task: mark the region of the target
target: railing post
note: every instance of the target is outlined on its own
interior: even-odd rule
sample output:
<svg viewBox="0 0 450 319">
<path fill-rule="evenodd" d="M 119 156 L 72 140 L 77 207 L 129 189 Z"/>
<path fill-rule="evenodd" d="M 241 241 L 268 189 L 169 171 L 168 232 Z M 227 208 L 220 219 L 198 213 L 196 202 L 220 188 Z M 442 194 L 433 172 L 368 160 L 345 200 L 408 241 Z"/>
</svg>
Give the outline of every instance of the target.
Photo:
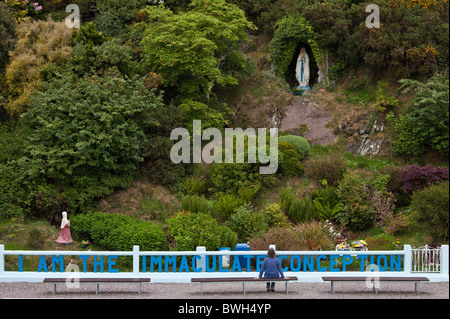
<svg viewBox="0 0 450 319">
<path fill-rule="evenodd" d="M 206 270 L 206 258 L 205 254 L 199 254 L 200 258 L 196 260 L 196 268 L 201 268 L 201 272 L 205 272 Z M 198 246 L 196 249 L 197 252 L 204 252 L 206 251 L 206 247 L 202 246 Z"/>
<path fill-rule="evenodd" d="M 412 270 L 412 247 L 409 245 L 404 245 L 404 270 L 405 274 L 411 274 Z"/>
<path fill-rule="evenodd" d="M 4 264 L 5 266 L 4 259 L 4 245 L 0 245 L 0 274 L 4 273 Z"/>
<path fill-rule="evenodd" d="M 139 274 L 139 246 L 135 245 L 134 247 L 133 245 L 133 273 L 137 274 L 138 272 Z"/>
<path fill-rule="evenodd" d="M 450 274 L 449 273 L 449 245 L 443 245 L 441 246 L 440 257 L 440 268 L 441 274 L 446 275 Z M 0 270 L 1 272 L 1 268 Z"/>
</svg>

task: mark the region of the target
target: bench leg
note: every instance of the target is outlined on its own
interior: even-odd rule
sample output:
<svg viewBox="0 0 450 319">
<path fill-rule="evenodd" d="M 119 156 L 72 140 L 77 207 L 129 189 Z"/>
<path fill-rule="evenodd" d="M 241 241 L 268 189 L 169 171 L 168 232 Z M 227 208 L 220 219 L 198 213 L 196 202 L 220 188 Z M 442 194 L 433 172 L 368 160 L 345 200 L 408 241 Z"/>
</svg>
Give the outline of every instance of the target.
<svg viewBox="0 0 450 319">
<path fill-rule="evenodd" d="M 285 286 L 286 290 L 286 294 L 288 294 L 288 283 L 286 280 Z"/>
<path fill-rule="evenodd" d="M 201 281 L 200 285 L 201 283 L 201 295 L 203 295 L 203 284 Z"/>
<path fill-rule="evenodd" d="M 419 296 L 420 294 L 420 282 L 415 282 L 415 291 L 416 291 Z"/>
<path fill-rule="evenodd" d="M 245 295 L 246 294 L 245 289 L 245 282 L 243 282 L 243 294 Z"/>
<path fill-rule="evenodd" d="M 331 281 L 331 290 L 334 295 L 335 292 L 334 285 L 334 281 Z"/>
<path fill-rule="evenodd" d="M 57 294 L 56 293 L 56 283 L 53 283 L 53 295 Z"/>
<path fill-rule="evenodd" d="M 96 283 L 96 295 L 98 295 L 99 289 L 99 283 Z"/>
</svg>

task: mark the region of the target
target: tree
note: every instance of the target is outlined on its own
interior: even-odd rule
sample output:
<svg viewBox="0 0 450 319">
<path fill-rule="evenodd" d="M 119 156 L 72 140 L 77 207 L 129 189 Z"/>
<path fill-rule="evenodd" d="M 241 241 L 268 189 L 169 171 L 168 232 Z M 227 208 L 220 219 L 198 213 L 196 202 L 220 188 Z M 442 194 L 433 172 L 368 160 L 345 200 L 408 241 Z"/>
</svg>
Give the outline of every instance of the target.
<svg viewBox="0 0 450 319">
<path fill-rule="evenodd" d="M 18 39 L 14 50 L 11 54 L 11 60 L 5 71 L 5 97 L 8 101 L 4 108 L 12 115 L 19 115 L 26 111 L 30 101 L 29 96 L 34 90 L 39 88 L 39 82 L 43 80 L 42 75 L 42 71 L 47 67 L 54 65 L 61 65 L 64 61 L 72 52 L 72 48 L 70 44 L 72 34 L 71 30 L 67 28 L 64 22 L 55 22 L 50 19 L 47 21 L 23 22 L 17 28 L 17 35 Z"/>
<path fill-rule="evenodd" d="M 175 14 L 170 10 L 161 6 L 149 6 L 143 12 L 148 15 L 146 28 L 142 42 L 144 60 L 149 69 L 162 75 L 165 85 L 177 86 L 186 97 L 193 97 L 201 93 L 208 101 L 216 83 L 223 86 L 238 83 L 232 72 L 224 68 L 228 60 L 239 54 L 239 44 L 247 39 L 247 30 L 254 27 L 245 17 L 244 13 L 237 6 L 228 4 L 223 0 L 194 0 L 189 7 L 189 11 Z"/>
<path fill-rule="evenodd" d="M 404 93 L 412 89 L 415 90 L 416 96 L 404 113 L 403 112 L 395 123 L 396 139 L 394 142 L 394 149 L 397 153 L 401 154 L 417 156 L 422 154 L 428 147 L 448 157 L 449 147 L 449 79 L 441 75 L 436 75 L 429 79 L 427 83 L 422 83 L 418 81 L 408 80 L 400 80 Z"/>
<path fill-rule="evenodd" d="M 161 97 L 145 89 L 141 78 L 125 79 L 114 77 L 101 78 L 97 76 L 77 80 L 75 76 L 65 75 L 60 78 L 54 78 L 44 84 L 42 92 L 36 92 L 31 99 L 30 110 L 22 116 L 22 120 L 29 123 L 32 131 L 24 143 L 23 156 L 14 163 L 19 169 L 21 176 L 15 183 L 22 185 L 25 197 L 31 196 L 32 200 L 26 204 L 36 207 L 36 211 L 51 212 L 63 202 L 72 211 L 83 210 L 97 198 L 109 193 L 119 187 L 126 187 L 138 171 L 138 164 L 143 162 L 148 140 L 145 134 L 146 127 L 154 121 L 149 116 L 149 111 L 162 106 Z M 35 198 L 41 198 L 43 203 L 37 203 Z"/>
</svg>

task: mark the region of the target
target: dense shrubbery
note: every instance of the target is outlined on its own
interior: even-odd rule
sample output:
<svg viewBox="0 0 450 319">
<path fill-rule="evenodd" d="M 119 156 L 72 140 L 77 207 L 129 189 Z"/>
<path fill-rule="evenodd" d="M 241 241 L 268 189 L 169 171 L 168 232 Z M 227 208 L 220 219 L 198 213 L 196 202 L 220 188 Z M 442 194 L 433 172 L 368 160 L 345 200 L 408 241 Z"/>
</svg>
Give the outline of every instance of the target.
<svg viewBox="0 0 450 319">
<path fill-rule="evenodd" d="M 419 213 L 419 218 L 430 223 L 430 231 L 437 239 L 442 238 L 448 240 L 449 238 L 449 181 L 443 181 L 438 183 L 414 192 L 412 196 L 411 208 Z"/>
<path fill-rule="evenodd" d="M 280 205 L 277 203 L 273 203 L 269 205 L 264 209 L 264 215 L 269 228 L 281 228 L 289 226 L 289 222 L 287 217 L 282 210 Z"/>
<path fill-rule="evenodd" d="M 18 39 L 15 47 L 11 55 L 11 60 L 5 71 L 5 96 L 8 100 L 4 108 L 11 114 L 16 116 L 22 114 L 27 108 L 30 101 L 29 96 L 35 89 L 39 88 L 39 82 L 43 80 L 43 72 L 46 68 L 63 64 L 65 60 L 72 52 L 72 48 L 70 44 L 72 33 L 63 22 L 56 22 L 50 20 L 46 21 L 33 21 L 21 23 L 17 28 L 17 35 Z"/>
<path fill-rule="evenodd" d="M 13 14 L 6 4 L 0 1 L 0 74 L 2 74 L 5 66 L 9 61 L 9 56 L 8 52 L 12 50 L 16 41 L 15 31 L 16 29 L 16 23 Z"/>
<path fill-rule="evenodd" d="M 245 242 L 252 237 L 264 232 L 267 228 L 267 224 L 264 216 L 261 212 L 254 211 L 250 204 L 245 203 L 237 208 L 234 213 L 231 217 L 231 228 L 236 231 L 241 241 Z"/>
<path fill-rule="evenodd" d="M 312 198 L 308 195 L 300 199 L 296 197 L 291 188 L 285 187 L 280 190 L 279 195 L 279 202 L 281 207 L 286 214 L 293 223 L 299 223 L 309 221 L 320 218 L 319 213 L 316 207 Z"/>
<path fill-rule="evenodd" d="M 211 167 L 210 173 L 210 177 L 211 181 L 215 188 L 216 192 L 229 192 L 237 194 L 238 190 L 243 187 L 247 187 L 250 183 L 258 185 L 261 183 L 261 176 L 258 171 L 258 167 L 256 164 L 242 163 L 243 164 L 235 163 L 213 163 Z"/>
<path fill-rule="evenodd" d="M 203 196 L 195 195 L 187 195 L 182 197 L 182 209 L 193 213 L 210 213 L 212 208 L 212 204 L 202 195 Z"/>
<path fill-rule="evenodd" d="M 147 115 L 150 110 L 161 106 L 161 99 L 143 88 L 141 79 L 135 78 L 128 80 L 111 77 L 103 79 L 97 77 L 76 80 L 68 75 L 45 83 L 43 91 L 33 95 L 29 111 L 23 115 L 23 121 L 30 126 L 32 133 L 26 139 L 23 146 L 23 156 L 6 166 L 11 170 L 19 170 L 16 180 L 0 192 L 7 193 L 16 185 L 23 190 L 16 196 L 15 203 L 19 202 L 23 207 L 33 209 L 36 214 L 56 214 L 63 205 L 75 211 L 86 209 L 95 199 L 112 192 L 115 188 L 127 186 L 138 172 L 138 165 L 144 160 L 145 148 L 148 141 L 144 131 L 146 126 L 153 121 Z"/>
<path fill-rule="evenodd" d="M 303 160 L 309 154 L 311 146 L 310 145 L 308 141 L 304 138 L 300 136 L 290 135 L 286 135 L 284 136 L 280 136 L 278 140 L 280 142 L 286 142 L 292 144 L 295 148 L 300 156 L 300 160 Z"/>
<path fill-rule="evenodd" d="M 402 86 L 406 87 L 405 91 L 414 88 L 416 96 L 405 111 L 401 114 L 393 121 L 396 139 L 393 146 L 394 151 L 400 154 L 417 157 L 429 149 L 436 151 L 447 157 L 449 153 L 449 113 L 448 109 L 449 101 L 449 78 L 439 75 L 431 77 L 426 84 L 416 81 L 402 80 Z"/>
<path fill-rule="evenodd" d="M 201 213 L 193 213 L 182 211 L 175 216 L 167 220 L 169 227 L 169 233 L 175 239 L 174 249 L 178 250 L 195 251 L 197 246 L 204 246 L 208 250 L 216 250 L 220 247 L 234 247 L 237 241 L 237 235 L 226 226 L 219 225 L 217 221 L 214 218 L 207 214 Z"/>
<path fill-rule="evenodd" d="M 353 230 L 360 230 L 369 228 L 373 225 L 375 209 L 370 202 L 370 193 L 369 186 L 362 177 L 353 173 L 347 173 L 339 184 L 336 191 L 340 202 L 340 209 L 336 216 L 336 220 L 341 224 Z"/>
<path fill-rule="evenodd" d="M 282 174 L 286 176 L 301 176 L 304 171 L 304 167 L 301 162 L 301 158 L 299 154 L 293 144 L 286 142 L 279 142 L 278 146 L 279 156 L 279 168 Z"/>
<path fill-rule="evenodd" d="M 76 239 L 83 240 L 89 240 L 100 247 L 107 250 L 130 251 L 133 249 L 133 245 L 140 245 L 140 250 L 147 251 L 158 251 L 165 250 L 166 246 L 166 236 L 161 228 L 151 223 L 147 222 L 125 215 L 117 215 L 97 212 L 81 215 L 71 216 L 71 231 Z"/>
</svg>

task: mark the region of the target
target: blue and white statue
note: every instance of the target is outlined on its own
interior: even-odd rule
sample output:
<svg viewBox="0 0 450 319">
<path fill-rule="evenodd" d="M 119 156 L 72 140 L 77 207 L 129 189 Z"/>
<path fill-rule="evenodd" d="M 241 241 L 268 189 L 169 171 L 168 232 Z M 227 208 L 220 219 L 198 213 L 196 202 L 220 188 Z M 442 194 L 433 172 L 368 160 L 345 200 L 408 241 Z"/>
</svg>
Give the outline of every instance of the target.
<svg viewBox="0 0 450 319">
<path fill-rule="evenodd" d="M 304 47 L 302 47 L 297 61 L 296 70 L 296 77 L 299 83 L 298 90 L 309 90 L 310 88 L 309 82 L 310 78 L 309 56 L 308 55 Z"/>
</svg>

